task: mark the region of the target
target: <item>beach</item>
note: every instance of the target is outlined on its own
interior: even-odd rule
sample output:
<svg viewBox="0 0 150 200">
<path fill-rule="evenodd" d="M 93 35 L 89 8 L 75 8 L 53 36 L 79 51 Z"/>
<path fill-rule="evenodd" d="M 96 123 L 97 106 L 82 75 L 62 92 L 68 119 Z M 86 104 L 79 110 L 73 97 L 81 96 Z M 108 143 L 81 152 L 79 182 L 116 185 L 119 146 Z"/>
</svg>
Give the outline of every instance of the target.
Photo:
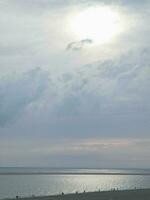
<svg viewBox="0 0 150 200">
<path fill-rule="evenodd" d="M 133 190 L 122 190 L 104 191 L 92 192 L 88 192 L 69 194 L 65 194 L 63 193 L 59 195 L 47 196 L 40 196 L 38 197 L 34 196 L 25 198 L 17 197 L 16 198 L 16 199 L 21 200 L 149 200 L 150 198 L 150 189 L 135 189 Z"/>
</svg>

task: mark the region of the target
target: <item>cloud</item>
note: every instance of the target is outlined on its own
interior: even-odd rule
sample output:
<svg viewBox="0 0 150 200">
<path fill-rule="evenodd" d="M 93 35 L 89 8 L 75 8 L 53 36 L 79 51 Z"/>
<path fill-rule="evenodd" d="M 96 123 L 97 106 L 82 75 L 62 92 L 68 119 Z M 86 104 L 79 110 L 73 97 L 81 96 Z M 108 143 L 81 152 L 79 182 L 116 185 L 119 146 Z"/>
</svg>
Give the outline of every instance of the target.
<svg viewBox="0 0 150 200">
<path fill-rule="evenodd" d="M 56 92 L 55 100 L 56 104 L 53 108 L 53 117 L 57 121 L 50 125 L 52 130 L 51 132 L 66 136 L 67 135 L 73 136 L 75 134 L 76 136 L 87 137 L 91 135 L 108 135 L 106 136 L 114 135 L 118 136 L 123 134 L 128 135 L 140 135 L 142 130 L 144 135 L 148 135 L 150 127 L 148 121 L 150 114 L 149 103 L 150 97 L 149 88 L 150 82 L 148 74 L 149 74 L 149 51 L 143 51 L 134 54 L 130 52 L 115 59 L 108 59 L 104 61 L 98 61 L 95 63 L 83 66 L 74 72 L 66 73 L 53 80 L 53 88 Z M 59 122 L 59 128 L 57 125 Z"/>
<path fill-rule="evenodd" d="M 149 93 L 145 91 L 147 91 L 150 84 L 148 78 L 149 66 L 148 61 L 149 63 L 149 50 L 145 51 L 140 51 L 135 54 L 133 54 L 130 52 L 117 58 L 112 60 L 108 59 L 105 61 L 98 61 L 82 67 L 77 71 L 69 74 L 63 75 L 60 79 L 60 83 L 62 86 L 64 91 L 66 91 L 64 101 L 67 101 L 66 105 L 70 105 L 68 103 L 73 101 L 76 102 L 80 101 L 80 104 L 83 99 L 88 101 L 96 99 L 102 107 L 106 103 L 119 108 L 119 104 L 129 105 L 136 106 L 133 101 L 139 102 L 143 101 L 147 101 L 147 97 L 149 100 Z M 67 76 L 68 78 L 63 78 Z M 90 98 L 86 97 L 90 96 Z"/>
<path fill-rule="evenodd" d="M 81 50 L 86 46 L 93 43 L 94 42 L 90 39 L 85 39 L 81 40 L 77 42 L 72 42 L 67 45 L 66 50 L 79 51 Z"/>
<path fill-rule="evenodd" d="M 16 119 L 25 109 L 27 107 L 31 104 L 37 101 L 42 95 L 47 86 L 48 82 L 48 77 L 47 73 L 43 71 L 39 68 L 34 68 L 36 69 L 31 70 L 26 73 L 23 73 L 18 76 L 12 76 L 8 78 L 6 77 L 0 79 L 0 126 L 3 126 L 7 124 L 11 121 Z"/>
<path fill-rule="evenodd" d="M 25 164 L 26 166 L 31 164 L 35 165 L 45 166 L 49 166 L 49 161 L 53 162 L 53 166 L 60 166 L 59 160 L 63 161 L 61 162 L 62 166 L 75 167 L 88 167 L 86 166 L 94 167 L 99 166 L 106 167 L 106 162 L 108 167 L 132 167 L 136 166 L 145 167 L 150 164 L 149 153 L 150 139 L 148 138 L 112 138 L 92 138 L 86 139 L 61 139 L 53 140 L 47 139 L 35 140 L 31 139 L 29 140 L 25 139 L 24 141 L 20 140 L 17 141 L 13 139 L 14 140 L 8 141 L 4 140 L 2 143 L 0 140 L 0 156 L 1 162 L 7 164 L 7 166 L 14 165 L 17 163 L 20 165 Z M 72 162 L 68 159 L 69 157 Z"/>
<path fill-rule="evenodd" d="M 77 163 L 90 165 L 89 161 L 97 162 L 97 166 L 108 164 L 110 166 L 115 165 L 115 161 L 129 165 L 141 166 L 143 161 L 149 167 L 148 155 L 149 135 L 150 125 L 149 121 L 150 115 L 150 94 L 149 90 L 150 82 L 149 76 L 150 72 L 149 63 L 150 63 L 149 22 L 148 14 L 149 6 L 147 1 L 140 1 L 118 0 L 114 1 L 82 0 L 80 2 L 76 0 L 57 1 L 53 0 L 36 0 L 26 1 L 15 0 L 11 1 L 7 0 L 0 1 L 0 35 L 0 69 L 0 148 L 4 144 L 3 148 L 0 152 L 1 157 L 0 160 L 9 163 L 19 163 L 19 161 L 32 164 L 43 162 L 49 165 L 55 161 L 58 165 L 68 163 L 73 166 Z M 93 41 L 89 38 L 77 41 L 66 29 L 67 21 L 75 11 L 80 12 L 88 6 L 101 5 L 106 4 L 117 10 L 121 14 L 123 21 L 124 31 L 108 44 L 98 45 L 94 45 Z M 148 143 L 143 141 L 142 145 L 139 138 L 138 145 L 135 140 L 130 142 L 128 138 L 131 137 L 147 137 Z M 81 53 L 66 53 L 65 48 L 69 51 L 78 51 Z M 105 140 L 112 137 L 121 139 L 114 140 Z M 141 157 L 136 157 L 136 151 Z M 132 162 L 135 157 L 138 161 Z M 34 68 L 34 66 L 40 66 L 40 68 Z M 91 139 L 97 138 L 97 142 Z M 67 143 L 66 138 L 70 139 Z M 11 142 L 13 138 L 15 142 Z M 116 144 L 119 140 L 120 144 Z M 63 140 L 58 141 L 59 138 Z M 120 138 L 127 138 L 123 140 Z M 131 152 L 131 158 L 129 158 Z"/>
<path fill-rule="evenodd" d="M 51 74 L 51 80 L 48 80 L 49 73 L 42 70 L 35 70 L 34 78 L 30 78 L 29 73 L 18 76 L 18 74 L 15 81 L 13 78 L 1 82 L 2 87 L 3 94 L 0 96 L 6 96 L 10 93 L 7 85 L 11 85 L 12 89 L 11 89 L 14 100 L 9 97 L 7 101 L 2 101 L 4 106 L 1 110 L 1 125 L 9 124 L 10 119 L 16 118 L 16 114 L 21 113 L 29 105 L 36 103 L 36 110 L 33 105 L 25 115 L 20 125 L 15 122 L 16 126 L 23 127 L 25 123 L 29 125 L 25 129 L 26 133 L 34 132 L 40 136 L 41 134 L 53 137 L 73 137 L 73 136 L 86 138 L 92 135 L 95 136 L 100 136 L 104 135 L 109 136 L 119 136 L 124 134 L 127 136 L 131 135 L 133 136 L 140 135 L 142 131 L 144 136 L 149 134 L 149 115 L 150 117 L 149 102 L 150 97 L 149 88 L 149 49 L 134 53 L 130 52 L 115 59 L 108 59 L 104 61 L 98 61 L 81 67 L 76 70 L 68 72 L 60 73 L 55 76 Z M 32 98 L 28 95 L 34 88 L 35 92 Z M 5 115 L 7 123 L 4 123 Z M 25 82 L 24 77 L 28 77 Z M 44 96 L 42 91 L 46 91 Z M 35 85 L 34 79 L 37 80 Z M 24 82 L 27 87 L 23 86 Z M 29 89 L 27 85 L 31 86 Z M 44 89 L 38 89 L 42 87 Z"/>
</svg>

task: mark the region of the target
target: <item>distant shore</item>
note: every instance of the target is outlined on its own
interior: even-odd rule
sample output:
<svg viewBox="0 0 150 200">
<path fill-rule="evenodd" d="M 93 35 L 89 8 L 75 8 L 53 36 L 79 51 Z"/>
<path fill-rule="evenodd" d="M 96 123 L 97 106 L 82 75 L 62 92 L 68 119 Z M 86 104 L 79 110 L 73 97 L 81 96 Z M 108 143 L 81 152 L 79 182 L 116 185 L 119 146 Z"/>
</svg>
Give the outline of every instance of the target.
<svg viewBox="0 0 150 200">
<path fill-rule="evenodd" d="M 20 200 L 150 200 L 150 189 L 136 189 L 132 190 L 120 190 L 104 191 L 92 192 L 88 192 L 69 194 L 65 194 L 63 193 L 59 195 L 47 196 L 41 196 L 37 197 L 35 196 L 23 198 L 17 196 L 15 200 L 17 199 Z M 13 198 L 12 200 L 14 200 Z"/>
<path fill-rule="evenodd" d="M 119 173 L 113 172 L 115 173 L 111 172 L 113 173 L 109 172 L 111 173 L 107 172 L 109 173 L 97 172 L 0 172 L 0 175 L 133 175 L 150 176 L 150 173 Z"/>
</svg>

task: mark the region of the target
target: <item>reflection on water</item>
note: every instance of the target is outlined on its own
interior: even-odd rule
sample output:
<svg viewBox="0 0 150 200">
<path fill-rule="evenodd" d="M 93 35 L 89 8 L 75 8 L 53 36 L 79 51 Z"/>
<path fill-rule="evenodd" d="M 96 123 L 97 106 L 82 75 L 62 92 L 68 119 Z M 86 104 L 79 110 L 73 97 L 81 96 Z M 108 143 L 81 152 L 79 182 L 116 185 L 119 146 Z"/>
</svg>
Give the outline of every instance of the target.
<svg viewBox="0 0 150 200">
<path fill-rule="evenodd" d="M 135 187 L 140 188 L 149 188 L 150 186 L 150 176 L 134 175 L 78 175 L 0 175 L 0 198 L 13 197 L 17 195 L 21 196 L 40 195 L 44 195 L 57 194 L 62 192 L 67 193 L 72 193 L 76 191 L 81 192 L 85 191 L 106 190 L 110 190 L 111 188 L 126 189 L 131 189 Z"/>
</svg>

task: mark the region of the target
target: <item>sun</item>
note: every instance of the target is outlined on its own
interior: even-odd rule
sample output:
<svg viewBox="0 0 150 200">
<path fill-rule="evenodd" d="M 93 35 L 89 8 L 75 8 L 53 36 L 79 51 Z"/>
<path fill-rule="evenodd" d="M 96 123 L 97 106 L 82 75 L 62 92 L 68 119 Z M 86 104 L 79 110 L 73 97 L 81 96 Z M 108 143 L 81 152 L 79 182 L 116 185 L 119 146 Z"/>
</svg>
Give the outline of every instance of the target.
<svg viewBox="0 0 150 200">
<path fill-rule="evenodd" d="M 71 18 L 70 22 L 70 26 L 73 33 L 76 37 L 82 40 L 83 39 L 90 39 L 94 42 L 100 44 L 109 42 L 113 37 L 119 33 L 120 29 L 120 22 L 119 24 L 120 18 L 119 13 L 116 12 L 112 9 L 108 7 L 96 7 L 94 8 L 89 8 L 83 11 L 76 14 Z"/>
</svg>

